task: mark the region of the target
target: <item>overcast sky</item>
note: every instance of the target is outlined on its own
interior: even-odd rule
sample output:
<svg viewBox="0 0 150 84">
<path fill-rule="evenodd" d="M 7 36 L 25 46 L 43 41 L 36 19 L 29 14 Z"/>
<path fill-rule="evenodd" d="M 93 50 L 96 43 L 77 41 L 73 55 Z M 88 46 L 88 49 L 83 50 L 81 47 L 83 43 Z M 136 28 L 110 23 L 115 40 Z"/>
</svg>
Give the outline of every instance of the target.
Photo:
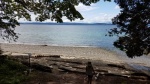
<svg viewBox="0 0 150 84">
<path fill-rule="evenodd" d="M 92 23 L 110 23 L 112 18 L 117 15 L 120 11 L 118 4 L 117 6 L 116 3 L 112 2 L 107 2 L 101 1 L 95 4 L 91 4 L 91 6 L 86 6 L 82 4 L 80 4 L 77 6 L 76 7 L 77 10 L 83 15 L 84 19 L 82 20 L 76 20 L 72 22 L 77 22 Z M 67 20 L 64 16 L 63 21 L 65 22 L 69 22 L 71 21 Z M 34 21 L 35 16 L 32 14 L 32 21 Z M 23 19 L 21 19 L 20 22 L 27 22 Z M 44 22 L 51 22 L 51 20 L 47 20 Z"/>
</svg>

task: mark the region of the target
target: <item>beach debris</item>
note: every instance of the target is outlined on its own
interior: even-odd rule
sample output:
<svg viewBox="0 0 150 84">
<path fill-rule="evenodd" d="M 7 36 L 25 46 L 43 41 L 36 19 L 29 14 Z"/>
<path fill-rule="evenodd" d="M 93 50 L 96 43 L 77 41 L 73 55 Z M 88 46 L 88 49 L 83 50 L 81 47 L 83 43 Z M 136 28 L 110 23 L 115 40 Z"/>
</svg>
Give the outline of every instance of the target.
<svg viewBox="0 0 150 84">
<path fill-rule="evenodd" d="M 18 57 L 28 57 L 30 55 L 23 53 L 13 53 L 9 56 Z"/>
<path fill-rule="evenodd" d="M 112 64 L 106 64 L 111 67 L 115 67 L 123 69 L 126 69 L 124 65 Z"/>
<path fill-rule="evenodd" d="M 49 46 L 45 44 L 46 45 L 40 45 L 43 46 Z"/>
<path fill-rule="evenodd" d="M 51 59 L 48 55 L 48 58 L 47 56 L 43 56 L 39 55 L 39 57 L 33 57 L 32 58 L 33 54 L 31 60 L 31 68 L 34 69 L 39 70 L 45 72 L 54 73 L 58 73 L 63 71 L 64 72 L 68 72 L 81 74 L 85 74 L 85 61 L 86 61 L 88 60 L 74 59 L 68 59 L 58 58 L 61 56 L 59 55 L 53 55 L 52 55 Z M 138 79 L 145 80 L 149 78 L 149 77 L 146 73 L 145 71 L 145 73 L 141 72 L 137 72 L 136 70 L 131 70 L 124 66 L 126 65 L 122 64 L 117 64 L 111 63 L 113 64 L 107 63 L 109 64 L 100 63 L 101 61 L 98 62 L 101 64 L 98 65 L 97 61 L 96 63 L 96 67 L 95 65 L 92 67 L 95 67 L 95 71 L 97 74 L 95 75 L 95 79 L 98 79 L 99 76 L 118 76 L 122 77 Z M 18 56 L 9 56 L 13 58 L 15 57 L 15 59 L 19 59 L 19 62 L 20 60 L 22 64 L 29 66 L 29 64 L 28 59 L 24 58 L 26 54 L 19 55 L 20 54 L 14 54 L 12 55 L 16 55 Z M 55 56 L 57 57 L 55 58 L 52 57 Z M 59 57 L 58 57 L 56 56 L 59 56 Z M 28 58 L 28 55 L 27 56 Z"/>
<path fill-rule="evenodd" d="M 47 57 L 56 58 L 60 58 L 60 55 L 37 55 L 36 58 Z"/>
<path fill-rule="evenodd" d="M 6 55 L 9 56 L 13 53 L 11 52 L 3 52 L 2 55 Z"/>
</svg>

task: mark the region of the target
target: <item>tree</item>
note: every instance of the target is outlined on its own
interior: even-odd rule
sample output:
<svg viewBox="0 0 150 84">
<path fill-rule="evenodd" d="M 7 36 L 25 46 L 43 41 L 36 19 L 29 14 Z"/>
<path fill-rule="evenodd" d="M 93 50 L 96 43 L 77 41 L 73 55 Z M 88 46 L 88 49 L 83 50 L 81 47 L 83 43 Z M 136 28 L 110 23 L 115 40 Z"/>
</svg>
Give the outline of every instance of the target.
<svg viewBox="0 0 150 84">
<path fill-rule="evenodd" d="M 113 18 L 112 22 L 117 25 L 118 28 L 115 28 L 110 31 L 110 35 L 116 35 L 120 38 L 118 40 L 114 42 L 114 46 L 120 49 L 121 50 L 126 52 L 127 56 L 132 58 L 136 56 L 142 56 L 144 54 L 146 55 L 150 53 L 150 0 L 115 0 L 115 2 L 119 5 L 121 9 L 121 13 L 115 17 Z M 122 34 L 124 35 L 119 35 Z"/>
</svg>

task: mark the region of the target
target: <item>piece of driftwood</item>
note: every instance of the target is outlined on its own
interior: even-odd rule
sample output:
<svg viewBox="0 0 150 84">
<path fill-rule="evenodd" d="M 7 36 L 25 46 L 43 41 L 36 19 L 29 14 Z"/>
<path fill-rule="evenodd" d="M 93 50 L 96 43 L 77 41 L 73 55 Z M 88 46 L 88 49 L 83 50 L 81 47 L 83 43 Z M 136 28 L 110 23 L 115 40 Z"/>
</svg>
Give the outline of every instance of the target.
<svg viewBox="0 0 150 84">
<path fill-rule="evenodd" d="M 67 63 L 80 64 L 82 65 L 84 63 L 81 62 L 69 60 L 59 59 L 49 59 L 49 61 L 62 62 Z"/>
<path fill-rule="evenodd" d="M 36 58 L 40 58 L 45 57 L 56 58 L 60 58 L 60 55 L 38 55 L 34 57 Z"/>
<path fill-rule="evenodd" d="M 140 77 L 141 76 L 146 77 L 150 79 L 150 75 L 145 73 L 137 72 L 133 73 L 130 75 L 134 77 L 135 76 Z"/>
<path fill-rule="evenodd" d="M 129 78 L 134 79 L 138 79 L 145 80 L 146 80 L 150 79 L 144 76 L 132 76 Z"/>
<path fill-rule="evenodd" d="M 75 73 L 84 74 L 86 73 L 82 70 L 75 70 L 74 68 L 70 68 L 63 66 L 59 67 L 58 68 L 66 72 L 70 72 Z"/>
<path fill-rule="evenodd" d="M 29 62 L 24 61 L 20 62 L 25 65 L 34 69 L 46 72 L 50 72 L 51 73 L 52 72 L 52 68 L 42 65 L 41 65 L 37 63 L 33 63 L 29 64 Z M 31 66 L 30 67 L 30 65 L 31 65 Z"/>
<path fill-rule="evenodd" d="M 106 64 L 111 67 L 116 67 L 122 69 L 126 69 L 125 66 L 121 65 L 113 64 Z"/>
<path fill-rule="evenodd" d="M 54 61 L 54 65 L 52 66 L 58 66 L 58 71 L 70 72 L 75 73 L 81 74 L 85 74 L 85 68 L 83 67 L 79 67 L 79 65 L 83 65 L 83 63 L 81 62 L 69 60 L 61 59 L 57 59 L 53 58 L 55 59 L 53 59 L 51 58 L 47 60 L 52 62 L 53 63 Z M 106 67 L 106 70 L 105 71 L 105 68 L 98 68 L 94 70 L 96 71 L 94 72 L 99 73 L 97 77 L 98 78 L 100 76 L 117 76 L 130 78 L 137 79 L 141 79 L 145 80 L 150 78 L 150 76 L 145 73 L 132 71 L 129 73 L 115 73 L 112 71 L 109 72 Z M 47 72 L 52 72 L 52 68 L 48 66 L 40 64 L 38 62 L 36 63 L 31 63 L 31 68 L 42 71 Z M 124 71 L 128 71 L 128 70 L 124 65 L 108 64 L 107 68 L 108 66 L 113 70 L 115 68 L 122 70 L 123 69 Z M 29 66 L 30 66 L 28 60 L 29 59 L 22 59 L 22 61 L 21 62 L 26 65 Z"/>
</svg>

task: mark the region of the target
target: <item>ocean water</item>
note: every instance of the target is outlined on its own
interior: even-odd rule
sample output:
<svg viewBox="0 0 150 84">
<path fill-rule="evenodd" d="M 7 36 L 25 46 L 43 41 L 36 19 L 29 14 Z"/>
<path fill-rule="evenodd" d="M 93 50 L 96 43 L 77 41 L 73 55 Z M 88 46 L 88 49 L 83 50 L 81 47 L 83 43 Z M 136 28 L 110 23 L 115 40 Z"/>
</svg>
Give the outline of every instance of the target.
<svg viewBox="0 0 150 84">
<path fill-rule="evenodd" d="M 17 42 L 12 42 L 10 43 L 28 44 L 46 45 L 63 46 L 73 46 L 96 47 L 102 47 L 107 49 L 114 48 L 113 43 L 117 38 L 115 37 L 104 36 L 109 33 L 108 32 L 110 29 L 115 27 L 115 25 L 50 25 L 32 24 L 21 24 L 21 26 L 16 27 L 16 28 L 15 32 L 19 33 L 19 40 L 18 38 Z"/>
</svg>

